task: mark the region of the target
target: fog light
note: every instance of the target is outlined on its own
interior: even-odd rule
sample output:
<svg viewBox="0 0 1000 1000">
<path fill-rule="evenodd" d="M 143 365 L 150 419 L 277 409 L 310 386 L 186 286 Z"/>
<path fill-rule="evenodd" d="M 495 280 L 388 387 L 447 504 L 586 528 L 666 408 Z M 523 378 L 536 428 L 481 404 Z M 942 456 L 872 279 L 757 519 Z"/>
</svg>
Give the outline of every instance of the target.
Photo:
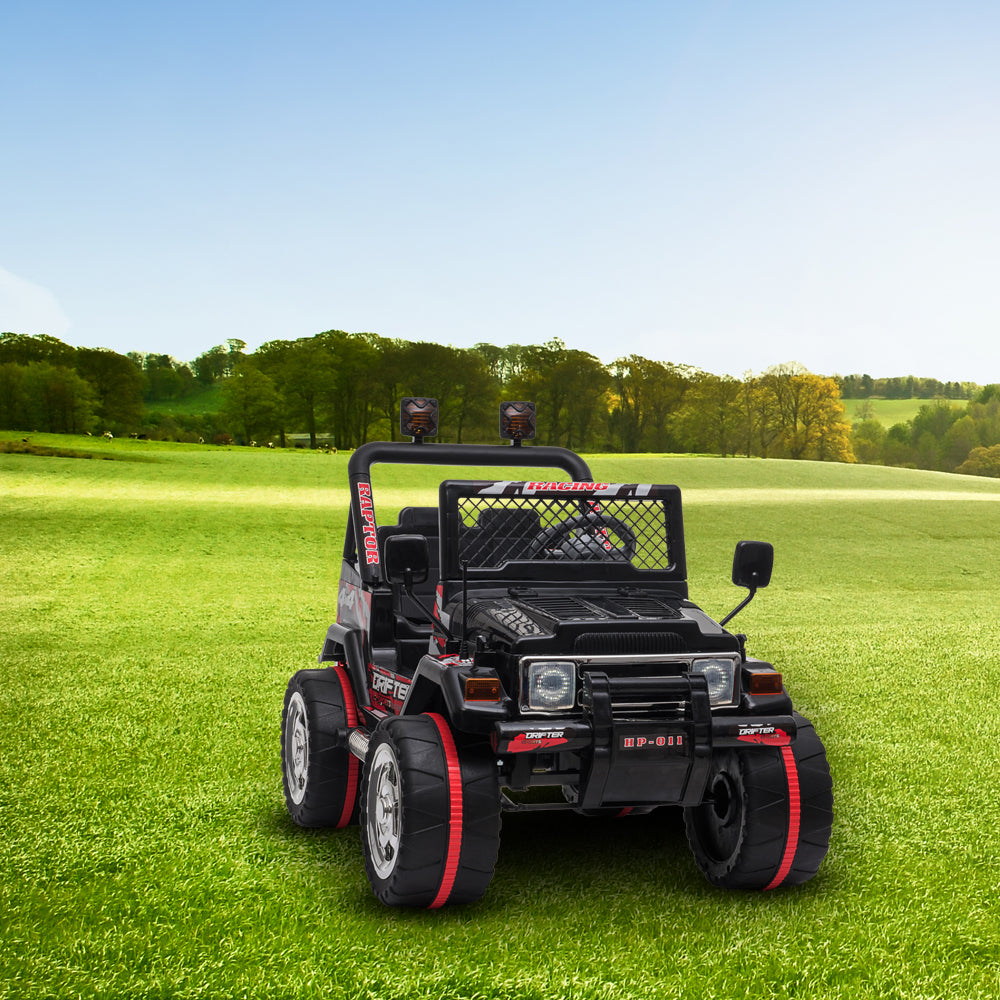
<svg viewBox="0 0 1000 1000">
<path fill-rule="evenodd" d="M 576 664 L 571 661 L 535 661 L 529 663 L 527 670 L 525 707 L 530 710 L 547 711 L 562 711 L 574 708 L 576 693 Z"/>
<path fill-rule="evenodd" d="M 534 402 L 506 401 L 500 404 L 500 437 L 517 442 L 534 438 L 536 431 Z"/>
<path fill-rule="evenodd" d="M 426 437 L 435 437 L 438 432 L 438 399 L 419 397 L 404 397 L 400 405 L 400 425 L 401 433 L 405 436 L 409 436 L 416 442 L 420 442 Z"/>
</svg>

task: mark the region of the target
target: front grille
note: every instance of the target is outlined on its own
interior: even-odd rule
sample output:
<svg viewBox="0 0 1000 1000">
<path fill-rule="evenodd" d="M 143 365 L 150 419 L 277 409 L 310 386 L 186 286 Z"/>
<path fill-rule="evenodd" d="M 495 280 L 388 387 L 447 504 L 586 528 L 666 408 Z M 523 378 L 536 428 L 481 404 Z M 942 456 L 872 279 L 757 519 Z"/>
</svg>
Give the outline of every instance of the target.
<svg viewBox="0 0 1000 1000">
<path fill-rule="evenodd" d="M 579 635 L 574 642 L 573 653 L 580 655 L 623 655 L 668 654 L 684 652 L 686 643 L 680 634 L 671 632 L 655 633 L 606 632 L 590 632 Z"/>
</svg>

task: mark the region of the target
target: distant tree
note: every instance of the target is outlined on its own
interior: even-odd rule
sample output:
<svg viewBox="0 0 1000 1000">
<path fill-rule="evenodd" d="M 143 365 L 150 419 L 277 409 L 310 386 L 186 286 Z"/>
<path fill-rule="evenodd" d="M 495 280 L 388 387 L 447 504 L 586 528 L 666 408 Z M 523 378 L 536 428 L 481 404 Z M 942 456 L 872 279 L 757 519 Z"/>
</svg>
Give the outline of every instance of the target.
<svg viewBox="0 0 1000 1000">
<path fill-rule="evenodd" d="M 29 398 L 26 388 L 26 365 L 3 361 L 0 365 L 0 428 L 27 430 L 30 424 L 29 411 Z"/>
<path fill-rule="evenodd" d="M 197 357 L 193 363 L 193 367 L 196 378 L 205 385 L 210 385 L 216 381 L 227 377 L 235 370 L 235 366 L 246 358 L 245 352 L 246 342 L 234 338 L 227 340 L 225 345 L 217 346 Z"/>
<path fill-rule="evenodd" d="M 505 398 L 535 401 L 539 416 L 537 428 L 539 443 L 585 449 L 598 429 L 599 418 L 606 414 L 606 395 L 610 382 L 607 370 L 596 357 L 586 352 L 570 349 L 557 338 L 542 344 L 519 348 L 516 365 L 510 367 L 512 373 L 502 388 Z"/>
<path fill-rule="evenodd" d="M 965 460 L 955 470 L 958 474 L 983 476 L 995 478 L 1000 478 L 1000 444 L 987 447 L 976 447 L 972 449 Z"/>
<path fill-rule="evenodd" d="M 33 362 L 26 366 L 24 383 L 28 402 L 28 418 L 31 428 L 53 433 L 84 433 L 95 428 L 96 421 L 95 410 L 100 403 L 91 384 L 71 369 L 46 362 Z"/>
<path fill-rule="evenodd" d="M 111 350 L 81 348 L 77 351 L 76 364 L 77 371 L 93 386 L 97 396 L 97 415 L 104 422 L 106 429 L 129 431 L 141 426 L 144 411 L 142 393 L 144 385 L 143 374 L 133 361 Z"/>
<path fill-rule="evenodd" d="M 281 407 L 281 398 L 272 380 L 249 361 L 242 361 L 237 363 L 231 375 L 221 383 L 222 404 L 221 415 L 226 424 L 234 430 L 238 440 L 245 444 L 255 440 L 265 440 L 276 428 Z"/>
<path fill-rule="evenodd" d="M 953 471 L 965 461 L 973 450 L 982 444 L 979 438 L 976 421 L 967 413 L 954 422 L 945 433 L 941 445 L 941 458 L 942 466 L 945 471 Z"/>
<path fill-rule="evenodd" d="M 884 460 L 886 465 L 904 467 L 916 467 L 916 452 L 911 441 L 911 422 L 901 422 L 891 426 L 887 431 L 884 449 Z"/>
<path fill-rule="evenodd" d="M 77 349 L 53 337 L 46 335 L 31 336 L 9 332 L 0 333 L 0 363 L 9 362 L 24 365 L 34 362 L 46 362 L 52 365 L 69 368 L 73 368 L 75 364 Z"/>
<path fill-rule="evenodd" d="M 771 398 L 782 451 L 789 457 L 795 459 L 810 458 L 829 461 L 854 461 L 850 445 L 850 427 L 846 420 L 837 385 L 833 379 L 814 375 L 798 366 L 776 366 L 765 373 L 761 380 L 763 390 Z"/>
<path fill-rule="evenodd" d="M 309 435 L 311 448 L 316 448 L 318 432 L 329 411 L 334 384 L 336 358 L 320 338 L 302 338 L 293 342 L 277 341 L 263 345 L 254 355 L 254 361 L 272 379 L 284 403 L 281 413 L 281 437 L 284 444 L 284 427 L 288 424 L 302 428 Z"/>
<path fill-rule="evenodd" d="M 852 450 L 858 462 L 866 464 L 882 464 L 884 460 L 887 436 L 887 431 L 881 422 L 871 416 L 857 422 L 852 426 L 851 442 Z"/>
<path fill-rule="evenodd" d="M 678 366 L 651 360 L 635 354 L 614 360 L 609 367 L 611 377 L 609 422 L 613 440 L 624 453 L 645 450 L 660 451 L 668 450 L 673 420 L 680 410 L 689 383 Z"/>
<path fill-rule="evenodd" d="M 189 394 L 196 383 L 194 374 L 188 365 L 180 362 L 168 355 L 143 352 L 129 352 L 127 356 L 142 372 L 144 376 L 143 398 L 147 401 L 163 401 L 179 399 Z"/>
<path fill-rule="evenodd" d="M 739 380 L 728 376 L 719 376 L 703 373 L 693 378 L 683 401 L 682 420 L 686 450 L 714 452 L 724 457 L 737 452 L 742 438 L 743 416 L 742 405 L 743 387 Z"/>
<path fill-rule="evenodd" d="M 532 348 L 517 344 L 513 344 L 500 347 L 486 343 L 478 343 L 472 349 L 484 359 L 489 376 L 496 381 L 500 388 L 500 394 L 506 396 L 511 395 L 505 391 L 512 380 L 523 374 L 530 366 L 532 355 Z"/>
<path fill-rule="evenodd" d="M 354 448 L 368 439 L 368 431 L 376 412 L 373 398 L 376 387 L 375 367 L 378 357 L 377 343 L 380 338 L 373 334 L 362 333 L 354 334 L 333 330 L 319 334 L 317 338 L 334 360 L 334 374 L 329 396 L 329 419 L 337 448 Z"/>
<path fill-rule="evenodd" d="M 471 432 L 474 437 L 483 438 L 493 410 L 490 405 L 494 400 L 495 382 L 481 356 L 475 350 L 451 348 L 452 354 L 451 364 L 452 390 L 447 398 L 457 443 L 462 443 Z"/>
</svg>

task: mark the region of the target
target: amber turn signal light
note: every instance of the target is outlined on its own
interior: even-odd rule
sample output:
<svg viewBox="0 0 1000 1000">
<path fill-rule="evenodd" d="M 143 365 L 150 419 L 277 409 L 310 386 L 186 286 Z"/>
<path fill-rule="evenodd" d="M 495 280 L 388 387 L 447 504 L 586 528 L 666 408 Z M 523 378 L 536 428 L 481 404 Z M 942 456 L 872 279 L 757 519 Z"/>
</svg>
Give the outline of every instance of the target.
<svg viewBox="0 0 1000 1000">
<path fill-rule="evenodd" d="M 751 674 L 749 682 L 748 693 L 752 695 L 768 695 L 781 694 L 783 690 L 783 682 L 781 673 L 775 672 L 762 672 Z"/>
<path fill-rule="evenodd" d="M 495 677 L 467 677 L 465 681 L 465 701 L 485 701 L 500 702 L 502 695 L 502 691 L 499 679 Z"/>
</svg>

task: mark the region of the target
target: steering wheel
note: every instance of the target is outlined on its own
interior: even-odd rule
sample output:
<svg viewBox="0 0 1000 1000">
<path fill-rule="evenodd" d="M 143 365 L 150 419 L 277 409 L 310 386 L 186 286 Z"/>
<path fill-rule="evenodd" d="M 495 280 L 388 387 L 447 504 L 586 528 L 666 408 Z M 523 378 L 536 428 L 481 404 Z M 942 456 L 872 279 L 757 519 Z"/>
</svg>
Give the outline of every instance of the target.
<svg viewBox="0 0 1000 1000">
<path fill-rule="evenodd" d="M 629 525 L 617 518 L 596 512 L 570 518 L 543 530 L 533 540 L 529 558 L 541 559 L 630 561 L 636 552 L 637 542 L 635 534 Z M 616 546 L 608 533 L 612 531 L 621 544 Z"/>
</svg>

